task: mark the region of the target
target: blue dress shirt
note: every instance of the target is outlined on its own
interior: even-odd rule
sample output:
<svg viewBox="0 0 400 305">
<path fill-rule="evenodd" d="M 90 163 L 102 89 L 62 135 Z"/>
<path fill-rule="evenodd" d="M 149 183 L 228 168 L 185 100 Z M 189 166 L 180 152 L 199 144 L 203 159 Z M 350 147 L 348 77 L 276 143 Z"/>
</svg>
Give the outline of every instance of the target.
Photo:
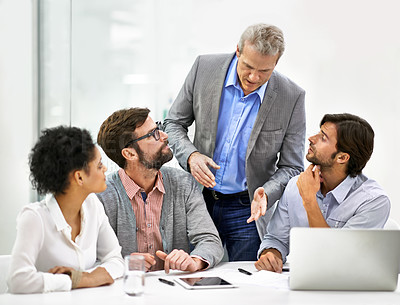
<svg viewBox="0 0 400 305">
<path fill-rule="evenodd" d="M 231 194 L 247 190 L 247 186 L 245 170 L 245 160 L 248 143 L 253 126 L 267 87 L 267 82 L 249 95 L 245 96 L 240 86 L 237 75 L 237 65 L 238 59 L 235 55 L 230 65 L 222 92 L 219 111 L 215 151 L 214 149 L 213 159 L 221 168 L 217 170 L 212 170 L 215 177 L 216 186 L 213 189 L 225 194 Z"/>
<path fill-rule="evenodd" d="M 346 176 L 348 177 L 333 190 L 327 193 L 325 197 L 318 190 L 317 197 L 317 201 L 323 215 L 328 225 L 333 228 L 382 228 L 386 222 L 390 211 L 390 201 L 383 189 L 379 186 L 377 182 L 361 174 L 355 177 Z M 274 214 L 267 227 L 267 232 L 260 246 L 258 257 L 264 249 L 273 248 L 277 249 L 282 255 L 283 261 L 286 262 L 286 257 L 289 253 L 289 241 L 290 229 L 293 227 L 309 227 L 308 219 L 296 184 L 298 175 L 290 180 L 281 198 Z"/>
</svg>

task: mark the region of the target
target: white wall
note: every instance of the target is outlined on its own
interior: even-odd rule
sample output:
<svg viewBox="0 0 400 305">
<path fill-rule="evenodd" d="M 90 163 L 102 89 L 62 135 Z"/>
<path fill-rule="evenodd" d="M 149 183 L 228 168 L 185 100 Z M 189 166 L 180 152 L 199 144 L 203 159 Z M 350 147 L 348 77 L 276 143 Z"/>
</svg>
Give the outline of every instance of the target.
<svg viewBox="0 0 400 305">
<path fill-rule="evenodd" d="M 0 156 L 0 167 L 1 171 L 0 182 L 0 254 L 10 254 L 16 233 L 16 216 L 21 207 L 30 201 L 30 185 L 28 179 L 28 169 L 27 160 L 34 132 L 33 127 L 32 53 L 32 4 L 30 0 L 0 0 L 0 137 L 1 141 Z"/>
</svg>

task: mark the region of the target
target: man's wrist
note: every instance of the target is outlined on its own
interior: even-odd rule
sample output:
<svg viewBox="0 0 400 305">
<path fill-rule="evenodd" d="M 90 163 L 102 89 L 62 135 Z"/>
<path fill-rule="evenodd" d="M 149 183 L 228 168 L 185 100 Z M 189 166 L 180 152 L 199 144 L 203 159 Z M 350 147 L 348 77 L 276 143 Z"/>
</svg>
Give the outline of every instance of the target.
<svg viewBox="0 0 400 305">
<path fill-rule="evenodd" d="M 302 198 L 303 200 L 302 199 L 303 203 L 303 206 L 307 209 L 313 208 L 317 208 L 319 209 L 318 203 L 316 198 L 316 194 L 315 197 L 306 198 Z"/>
<path fill-rule="evenodd" d="M 277 257 L 281 259 L 282 259 L 282 255 L 280 251 L 278 249 L 274 248 L 267 248 L 265 249 L 261 252 L 260 257 L 261 259 L 261 256 L 265 255 L 270 252 L 274 254 Z"/>
<path fill-rule="evenodd" d="M 187 160 L 187 168 L 189 173 L 191 172 L 190 163 L 191 157 L 195 154 L 200 152 L 197 151 L 193 151 L 195 152 L 192 152 L 189 156 Z"/>
<path fill-rule="evenodd" d="M 207 268 L 209 264 L 207 262 L 196 256 L 192 256 L 192 258 L 195 262 L 196 264 L 196 268 L 197 270 L 195 271 L 203 270 Z"/>
</svg>

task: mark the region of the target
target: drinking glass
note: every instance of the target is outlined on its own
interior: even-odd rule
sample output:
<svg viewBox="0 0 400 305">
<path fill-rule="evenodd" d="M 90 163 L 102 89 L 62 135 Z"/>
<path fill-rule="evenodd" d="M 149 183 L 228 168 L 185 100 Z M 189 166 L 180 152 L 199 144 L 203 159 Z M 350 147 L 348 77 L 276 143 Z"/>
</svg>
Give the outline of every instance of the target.
<svg viewBox="0 0 400 305">
<path fill-rule="evenodd" d="M 144 256 L 140 255 L 126 255 L 125 258 L 124 286 L 125 293 L 131 296 L 137 296 L 142 295 L 144 291 L 145 279 L 145 260 Z"/>
</svg>

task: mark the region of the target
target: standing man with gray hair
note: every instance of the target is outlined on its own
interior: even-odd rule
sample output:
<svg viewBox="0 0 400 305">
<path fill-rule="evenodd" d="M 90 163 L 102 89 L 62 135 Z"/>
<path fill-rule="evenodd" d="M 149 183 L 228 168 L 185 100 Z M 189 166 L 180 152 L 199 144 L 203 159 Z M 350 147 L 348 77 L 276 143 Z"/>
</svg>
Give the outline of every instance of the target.
<svg viewBox="0 0 400 305">
<path fill-rule="evenodd" d="M 257 24 L 247 28 L 241 37 L 234 54 L 203 55 L 197 58 L 165 121 L 165 130 L 169 136 L 171 146 L 180 165 L 192 174 L 195 179 L 204 186 L 203 193 L 210 214 L 228 251 L 230 261 L 256 260 L 261 237 L 266 233 L 266 226 L 273 212 L 271 208 L 280 197 L 290 178 L 299 174 L 303 169 L 303 159 L 305 136 L 305 110 L 304 103 L 305 91 L 289 79 L 275 71 L 275 67 L 284 50 L 284 40 L 282 31 L 273 25 Z M 195 132 L 193 144 L 189 139 L 187 131 L 195 121 Z M 252 200 L 254 208 L 267 206 L 267 213 L 262 209 L 251 212 Z M 255 223 L 249 221 L 263 214 Z"/>
</svg>

